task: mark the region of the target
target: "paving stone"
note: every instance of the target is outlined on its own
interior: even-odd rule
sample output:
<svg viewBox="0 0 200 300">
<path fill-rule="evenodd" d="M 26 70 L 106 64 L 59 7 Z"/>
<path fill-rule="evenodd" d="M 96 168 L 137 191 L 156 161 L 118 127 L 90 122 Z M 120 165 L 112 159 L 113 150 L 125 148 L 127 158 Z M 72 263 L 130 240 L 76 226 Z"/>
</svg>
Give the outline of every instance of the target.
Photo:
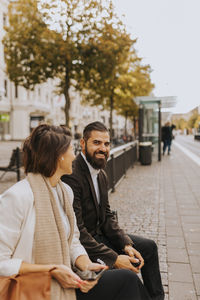
<svg viewBox="0 0 200 300">
<path fill-rule="evenodd" d="M 188 224 L 186 223 L 192 224 L 190 223 L 196 224 L 200 224 L 200 216 L 199 215 L 197 216 L 183 216 L 181 217 L 182 221 L 182 222 Z"/>
<path fill-rule="evenodd" d="M 196 274 L 193 274 L 195 286 L 197 293 L 198 296 L 200 296 L 200 273 Z"/>
<path fill-rule="evenodd" d="M 181 226 L 166 226 L 166 230 L 167 236 L 178 236 L 182 237 L 183 236 L 183 232 Z"/>
<path fill-rule="evenodd" d="M 185 242 L 183 238 L 181 237 L 179 237 L 167 236 L 167 246 L 171 248 L 185 248 Z"/>
<path fill-rule="evenodd" d="M 179 210 L 179 214 L 182 216 L 199 216 L 200 218 L 200 209 L 198 208 L 191 209 L 187 208 L 182 208 Z"/>
<path fill-rule="evenodd" d="M 181 222 L 179 220 L 172 218 L 168 218 L 170 217 L 166 218 L 166 226 L 178 226 L 176 227 L 181 226 Z"/>
<path fill-rule="evenodd" d="M 169 281 L 173 281 L 184 282 L 192 283 L 193 281 L 192 275 L 191 271 L 190 266 L 189 264 L 175 263 L 169 263 L 168 265 L 169 277 Z"/>
<path fill-rule="evenodd" d="M 168 271 L 168 267 L 166 262 L 164 262 L 160 261 L 160 271 L 163 272 L 167 272 Z"/>
<path fill-rule="evenodd" d="M 200 273 L 200 256 L 189 256 L 190 261 L 193 274 L 194 273 Z"/>
<path fill-rule="evenodd" d="M 199 232 L 200 234 L 200 224 L 184 224 L 182 225 L 184 232 L 192 232 L 190 233 L 195 232 Z"/>
<path fill-rule="evenodd" d="M 179 203 L 178 206 L 180 209 L 187 209 L 185 210 L 189 209 L 187 210 L 192 209 L 198 209 L 199 211 L 199 205 L 196 203 L 191 204 L 190 202 L 188 203 L 186 203 L 182 204 L 184 203 Z"/>
<path fill-rule="evenodd" d="M 179 282 L 175 282 L 170 280 L 169 283 L 169 300 L 197 300 L 196 293 L 196 292 L 192 283 Z"/>
<path fill-rule="evenodd" d="M 189 261 L 187 253 L 185 249 L 181 249 L 171 248 L 168 247 L 167 254 L 167 258 L 168 262 L 186 263 L 189 263 Z"/>
<path fill-rule="evenodd" d="M 196 255 L 194 256 L 200 255 L 200 243 L 186 243 L 187 249 L 189 255 Z"/>
<path fill-rule="evenodd" d="M 185 236 L 186 243 L 187 242 L 199 242 L 200 240 L 200 232 L 186 232 L 184 236 Z"/>
</svg>

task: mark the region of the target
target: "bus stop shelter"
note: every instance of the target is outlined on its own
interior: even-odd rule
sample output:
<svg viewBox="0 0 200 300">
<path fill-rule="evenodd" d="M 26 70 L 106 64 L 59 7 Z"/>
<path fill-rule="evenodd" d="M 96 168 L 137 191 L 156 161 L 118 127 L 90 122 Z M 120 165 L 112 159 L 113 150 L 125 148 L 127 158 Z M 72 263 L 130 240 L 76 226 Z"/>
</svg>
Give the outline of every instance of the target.
<svg viewBox="0 0 200 300">
<path fill-rule="evenodd" d="M 159 162 L 161 159 L 161 119 L 162 115 L 161 113 L 163 109 L 169 109 L 175 106 L 176 102 L 176 97 L 170 96 L 172 97 L 157 97 L 146 96 L 142 97 L 138 97 L 135 101 L 139 106 L 139 143 L 144 142 L 152 142 L 153 153 L 157 155 Z"/>
</svg>

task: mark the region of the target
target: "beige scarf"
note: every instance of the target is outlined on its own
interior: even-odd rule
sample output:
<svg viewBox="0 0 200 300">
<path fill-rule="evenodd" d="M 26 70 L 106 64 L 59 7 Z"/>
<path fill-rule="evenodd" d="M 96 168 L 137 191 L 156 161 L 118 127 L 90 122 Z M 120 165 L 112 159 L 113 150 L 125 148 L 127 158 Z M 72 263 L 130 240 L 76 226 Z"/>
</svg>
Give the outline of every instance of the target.
<svg viewBox="0 0 200 300">
<path fill-rule="evenodd" d="M 60 213 L 48 179 L 39 174 L 29 173 L 27 177 L 33 192 L 36 212 L 36 220 L 34 242 L 34 248 L 35 264 L 63 264 L 69 267 L 71 267 L 69 252 L 69 248 L 72 240 L 74 229 L 74 218 L 73 209 L 69 200 L 69 197 L 66 190 L 61 181 L 59 181 L 58 185 L 60 193 L 59 198 L 63 200 L 63 208 L 69 220 L 71 230 L 70 231 L 70 235 L 68 241 Z M 75 289 L 63 289 L 56 280 L 52 280 L 51 289 L 51 300 L 76 300 Z"/>
</svg>

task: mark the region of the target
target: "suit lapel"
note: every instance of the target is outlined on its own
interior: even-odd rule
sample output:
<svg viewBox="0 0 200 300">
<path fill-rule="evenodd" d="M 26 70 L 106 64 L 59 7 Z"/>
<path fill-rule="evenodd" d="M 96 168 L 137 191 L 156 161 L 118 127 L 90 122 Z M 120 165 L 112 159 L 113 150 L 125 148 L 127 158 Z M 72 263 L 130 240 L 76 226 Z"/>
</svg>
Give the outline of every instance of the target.
<svg viewBox="0 0 200 300">
<path fill-rule="evenodd" d="M 100 205 L 101 215 L 101 219 L 102 223 L 104 221 L 105 213 L 105 206 L 106 202 L 105 200 L 107 193 L 107 188 L 106 190 L 104 180 L 104 176 L 102 172 L 101 170 L 98 176 L 98 181 L 100 197 Z"/>
<path fill-rule="evenodd" d="M 93 183 L 89 169 L 81 154 L 79 154 L 78 159 L 80 163 L 85 176 L 86 176 L 87 179 L 92 193 L 92 199 L 95 205 L 95 206 L 97 213 L 98 219 L 99 217 L 99 205 L 97 201 L 96 194 Z"/>
</svg>

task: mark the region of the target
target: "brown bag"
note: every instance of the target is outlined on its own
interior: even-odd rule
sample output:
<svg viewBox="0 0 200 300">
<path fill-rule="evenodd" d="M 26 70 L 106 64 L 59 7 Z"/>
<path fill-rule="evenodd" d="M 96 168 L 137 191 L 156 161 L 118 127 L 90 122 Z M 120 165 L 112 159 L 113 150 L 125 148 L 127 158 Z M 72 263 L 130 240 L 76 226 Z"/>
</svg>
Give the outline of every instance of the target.
<svg viewBox="0 0 200 300">
<path fill-rule="evenodd" d="M 51 277 L 50 272 L 32 272 L 34 273 L 29 273 L 21 275 L 15 275 L 7 277 L 0 276 L 0 300 L 50 300 Z"/>
</svg>

